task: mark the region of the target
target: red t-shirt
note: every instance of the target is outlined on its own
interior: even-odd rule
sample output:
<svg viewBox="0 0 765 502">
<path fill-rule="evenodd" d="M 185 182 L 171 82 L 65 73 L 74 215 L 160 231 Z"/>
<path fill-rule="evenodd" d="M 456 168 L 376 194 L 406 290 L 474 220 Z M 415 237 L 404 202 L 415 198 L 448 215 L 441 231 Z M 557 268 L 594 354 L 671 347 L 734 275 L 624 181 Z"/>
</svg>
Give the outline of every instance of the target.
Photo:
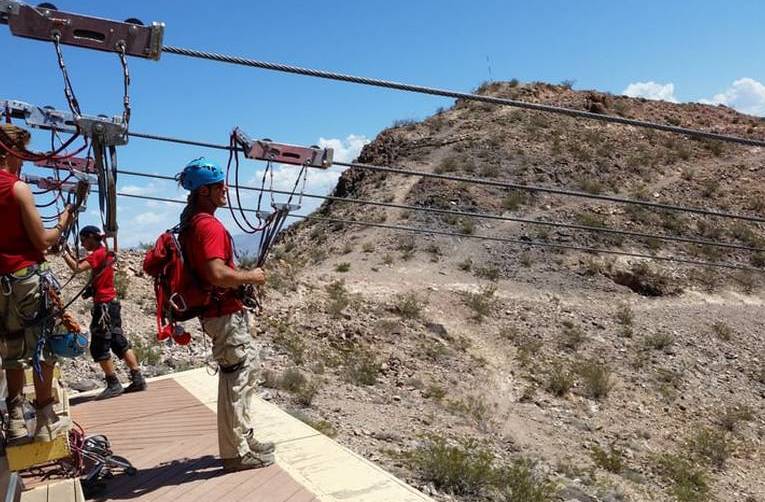
<svg viewBox="0 0 765 502">
<path fill-rule="evenodd" d="M 21 214 L 21 208 L 13 193 L 14 184 L 19 181 L 18 177 L 4 170 L 0 170 L 0 215 L 2 215 L 3 223 L 0 227 L 0 275 L 11 273 L 28 266 L 44 262 L 43 253 L 37 250 L 32 243 L 24 227 Z"/>
<path fill-rule="evenodd" d="M 237 297 L 235 289 L 216 288 L 205 281 L 203 271 L 206 263 L 214 259 L 222 259 L 229 268 L 235 269 L 233 246 L 231 238 L 222 223 L 212 215 L 207 213 L 199 213 L 193 216 L 189 228 L 182 233 L 180 240 L 188 261 L 195 274 L 204 285 L 213 289 L 214 293 L 213 304 L 204 311 L 203 317 L 217 317 L 234 313 L 242 310 L 243 305 Z"/>
<path fill-rule="evenodd" d="M 84 258 L 92 267 L 92 274 L 95 274 L 92 283 L 94 291 L 93 299 L 94 303 L 106 303 L 110 302 L 116 298 L 116 291 L 114 283 L 114 257 L 108 253 L 106 247 L 102 245 Z"/>
</svg>

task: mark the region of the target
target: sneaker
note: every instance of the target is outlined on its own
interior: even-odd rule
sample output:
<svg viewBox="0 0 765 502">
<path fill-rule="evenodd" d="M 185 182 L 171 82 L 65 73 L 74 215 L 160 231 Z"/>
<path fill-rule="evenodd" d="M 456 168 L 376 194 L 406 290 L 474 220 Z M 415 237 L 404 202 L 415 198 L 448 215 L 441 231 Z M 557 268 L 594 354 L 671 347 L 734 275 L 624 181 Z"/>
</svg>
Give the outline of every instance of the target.
<svg viewBox="0 0 765 502">
<path fill-rule="evenodd" d="M 8 411 L 8 423 L 6 437 L 7 444 L 20 444 L 31 440 L 24 416 L 24 397 L 20 395 L 11 400 L 6 398 L 6 403 Z"/>
<path fill-rule="evenodd" d="M 147 390 L 147 384 L 145 379 L 140 370 L 131 370 L 131 383 L 124 390 L 125 393 L 138 392 Z"/>
<path fill-rule="evenodd" d="M 116 375 L 110 375 L 106 377 L 107 386 L 94 400 L 102 400 L 111 398 L 116 397 L 122 394 L 124 390 Z"/>
<path fill-rule="evenodd" d="M 275 443 L 268 441 L 261 442 L 255 439 L 252 428 L 250 429 L 246 435 L 247 441 L 249 447 L 254 453 L 261 454 L 266 454 L 273 453 L 275 449 Z"/>
<path fill-rule="evenodd" d="M 62 435 L 67 435 L 71 425 L 71 420 L 66 417 L 61 417 L 54 411 L 52 401 L 41 407 L 36 404 L 37 418 L 36 430 L 33 440 L 41 442 L 50 442 Z"/>
<path fill-rule="evenodd" d="M 223 459 L 223 470 L 228 473 L 251 469 L 263 468 L 272 465 L 275 460 L 274 454 L 259 454 L 251 452 L 248 452 L 245 456 L 225 459 Z"/>
</svg>

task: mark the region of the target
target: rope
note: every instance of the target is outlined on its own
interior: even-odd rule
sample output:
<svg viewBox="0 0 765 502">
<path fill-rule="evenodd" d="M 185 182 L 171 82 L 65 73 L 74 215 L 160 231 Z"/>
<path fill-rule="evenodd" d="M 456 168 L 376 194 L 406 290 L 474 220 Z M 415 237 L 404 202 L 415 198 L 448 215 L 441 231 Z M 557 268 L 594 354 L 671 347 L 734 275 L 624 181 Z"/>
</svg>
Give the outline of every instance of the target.
<svg viewBox="0 0 765 502">
<path fill-rule="evenodd" d="M 64 60 L 60 44 L 60 34 L 54 33 L 52 38 L 56 53 L 59 67 L 61 71 L 64 82 L 64 90 L 67 101 L 71 111 L 77 117 L 81 117 L 81 112 L 78 100 L 75 95 L 67 69 Z"/>
<path fill-rule="evenodd" d="M 750 271 L 748 272 L 765 273 L 762 269 L 747 266 L 687 259 L 670 256 L 653 255 L 580 246 L 547 243 L 543 242 L 492 236 L 469 234 L 432 229 L 411 227 L 399 225 L 333 218 L 291 214 L 291 217 L 307 220 L 356 225 L 367 227 L 373 227 L 413 233 L 432 235 L 440 235 L 506 243 L 525 246 L 581 251 L 669 262 L 706 267 Z M 185 202 L 173 199 L 122 193 L 117 192 L 117 196 L 179 204 L 185 204 Z M 255 212 L 255 209 L 246 209 L 242 211 Z"/>
<path fill-rule="evenodd" d="M 304 193 L 303 197 L 338 202 L 415 211 L 420 212 L 486 219 L 552 227 L 618 235 L 630 237 L 649 239 L 734 249 L 758 252 L 765 251 L 765 248 L 752 247 L 744 245 L 701 239 L 688 238 L 672 235 L 644 233 L 610 228 L 531 219 L 476 212 L 470 212 L 382 202 L 353 198 L 348 198 Z M 117 172 L 125 175 L 175 181 L 175 177 L 123 170 Z M 286 195 L 291 195 L 292 192 L 273 189 L 262 189 L 250 186 L 238 186 L 237 189 L 253 191 L 269 191 L 275 194 Z"/>
<path fill-rule="evenodd" d="M 538 192 L 625 204 L 672 211 L 699 214 L 703 215 L 761 223 L 765 223 L 765 218 L 700 208 L 653 202 L 614 196 L 605 195 L 541 186 L 520 184 L 501 180 L 493 180 L 475 177 L 450 175 L 361 163 L 333 162 L 333 165 L 375 171 L 460 182 L 478 185 L 489 186 L 533 192 Z M 130 136 L 151 140 L 222 150 L 229 150 L 230 146 L 144 133 L 129 132 Z"/>
<path fill-rule="evenodd" d="M 350 75 L 252 59 L 165 45 L 161 50 L 166 53 L 281 72 L 326 79 L 411 92 L 494 104 L 566 115 L 574 117 L 664 131 L 701 139 L 714 140 L 760 147 L 765 146 L 765 140 L 746 138 L 632 119 L 549 105 L 525 102 L 516 100 L 474 94 L 378 79 Z"/>
</svg>

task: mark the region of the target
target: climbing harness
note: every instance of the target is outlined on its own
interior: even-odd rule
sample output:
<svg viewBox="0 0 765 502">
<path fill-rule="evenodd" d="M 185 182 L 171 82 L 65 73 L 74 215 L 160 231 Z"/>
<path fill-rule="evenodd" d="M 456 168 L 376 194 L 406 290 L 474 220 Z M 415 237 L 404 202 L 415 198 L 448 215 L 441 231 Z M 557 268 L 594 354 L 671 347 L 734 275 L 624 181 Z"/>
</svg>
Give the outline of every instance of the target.
<svg viewBox="0 0 765 502">
<path fill-rule="evenodd" d="M 94 498 L 106 487 L 105 481 L 123 473 L 133 477 L 138 471 L 129 460 L 121 456 L 115 455 L 111 448 L 111 443 L 105 435 L 94 435 L 86 436 L 84 430 L 76 421 L 69 432 L 69 447 L 71 454 L 67 457 L 56 461 L 56 468 L 38 472 L 41 479 L 46 480 L 56 477 L 69 478 L 79 477 L 81 482 L 85 498 Z"/>
</svg>

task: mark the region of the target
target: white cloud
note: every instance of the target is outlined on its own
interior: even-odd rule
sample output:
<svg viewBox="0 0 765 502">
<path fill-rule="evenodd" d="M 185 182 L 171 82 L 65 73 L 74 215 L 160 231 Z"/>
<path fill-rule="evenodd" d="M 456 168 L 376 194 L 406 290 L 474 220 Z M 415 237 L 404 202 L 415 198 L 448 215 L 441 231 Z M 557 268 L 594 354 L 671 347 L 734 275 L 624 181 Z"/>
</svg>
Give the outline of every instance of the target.
<svg viewBox="0 0 765 502">
<path fill-rule="evenodd" d="M 319 146 L 323 148 L 334 148 L 334 160 L 341 162 L 350 162 L 356 159 L 360 153 L 361 149 L 371 141 L 363 135 L 352 134 L 343 139 L 329 138 L 331 139 L 319 138 Z"/>
<path fill-rule="evenodd" d="M 674 95 L 674 83 L 661 84 L 651 81 L 648 82 L 637 82 L 629 84 L 622 94 L 631 97 L 640 97 L 655 100 L 661 100 L 676 103 L 678 101 Z"/>
<path fill-rule="evenodd" d="M 155 224 L 161 222 L 165 219 L 162 215 L 154 212 L 144 212 L 137 215 L 131 219 L 130 224 L 141 225 L 141 226 Z"/>
<path fill-rule="evenodd" d="M 710 100 L 701 100 L 702 103 L 713 104 L 721 104 L 732 107 L 738 111 L 752 115 L 765 116 L 765 85 L 758 81 L 751 78 L 742 78 L 733 82 L 731 86 L 721 93 L 717 94 Z"/>
<path fill-rule="evenodd" d="M 154 191 L 155 187 L 153 183 L 148 184 L 143 186 L 133 185 L 126 185 L 121 187 L 118 191 L 131 195 L 146 195 L 151 193 Z"/>
</svg>

